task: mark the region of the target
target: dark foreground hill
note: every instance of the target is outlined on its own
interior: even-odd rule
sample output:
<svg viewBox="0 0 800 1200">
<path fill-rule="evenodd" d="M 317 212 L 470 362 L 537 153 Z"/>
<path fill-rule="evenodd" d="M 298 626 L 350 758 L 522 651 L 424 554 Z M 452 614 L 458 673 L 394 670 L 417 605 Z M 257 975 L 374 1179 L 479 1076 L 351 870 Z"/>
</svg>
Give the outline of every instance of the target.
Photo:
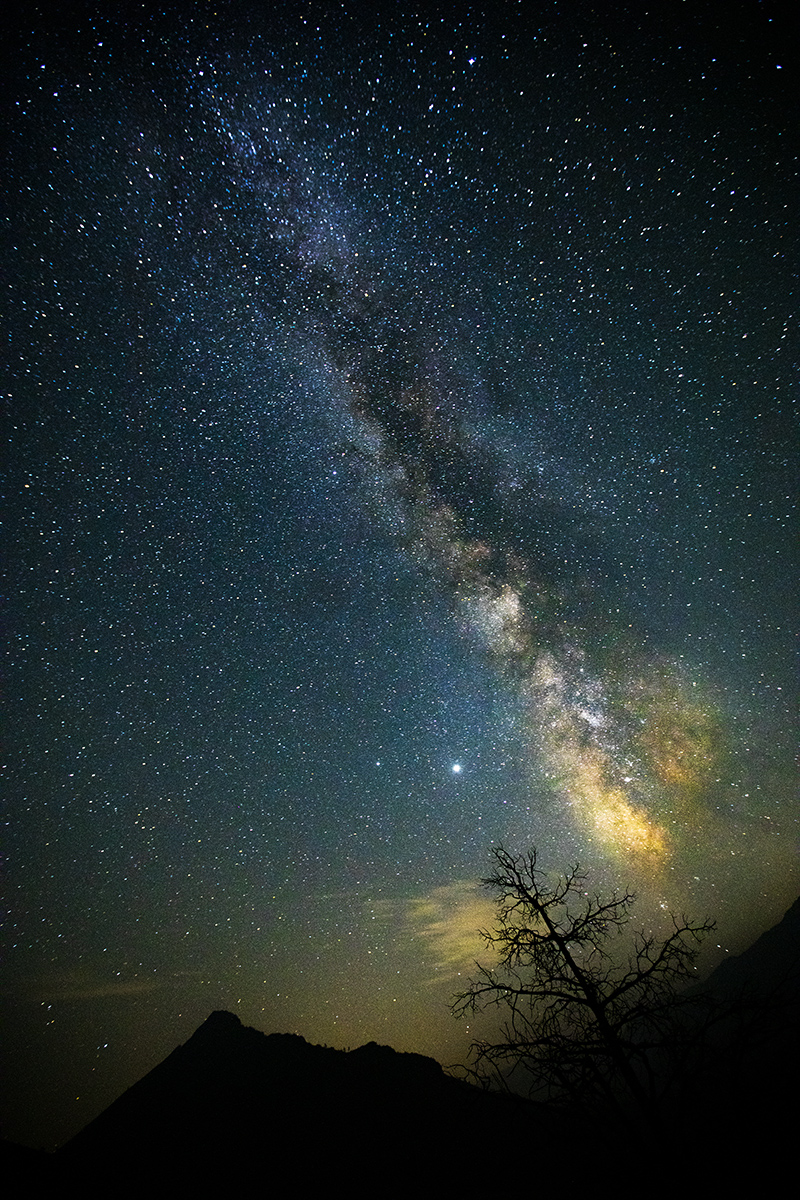
<svg viewBox="0 0 800 1200">
<path fill-rule="evenodd" d="M 203 1194 L 213 1184 L 224 1192 L 259 1181 L 264 1190 L 290 1187 L 295 1194 L 307 1195 L 320 1184 L 346 1180 L 349 1186 L 398 1184 L 426 1189 L 478 1178 L 484 1168 L 495 1169 L 511 1145 L 523 1144 L 545 1160 L 555 1141 L 566 1141 L 563 1115 L 514 1097 L 489 1093 L 446 1075 L 435 1060 L 371 1043 L 349 1053 L 310 1044 L 298 1035 L 265 1034 L 244 1026 L 229 1012 L 214 1012 L 191 1037 L 77 1135 L 54 1157 L 63 1175 L 118 1196 L 120 1187 L 138 1193 L 157 1185 L 184 1194 L 196 1188 Z M 543 1161 L 539 1178 L 555 1176 Z"/>
</svg>

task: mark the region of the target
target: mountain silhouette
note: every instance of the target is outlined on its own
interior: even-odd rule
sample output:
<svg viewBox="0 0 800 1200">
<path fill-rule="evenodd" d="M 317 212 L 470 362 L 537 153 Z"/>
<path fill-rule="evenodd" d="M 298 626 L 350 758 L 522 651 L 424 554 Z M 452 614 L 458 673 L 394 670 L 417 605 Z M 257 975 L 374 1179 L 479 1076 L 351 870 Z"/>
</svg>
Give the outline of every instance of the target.
<svg viewBox="0 0 800 1200">
<path fill-rule="evenodd" d="M 263 1033 L 245 1026 L 230 1012 L 216 1011 L 191 1036 L 51 1157 L 3 1143 L 0 1167 L 10 1195 L 77 1186 L 84 1195 L 124 1197 L 147 1193 L 178 1195 L 225 1195 L 235 1188 L 290 1191 L 303 1197 L 336 1183 L 354 1195 L 407 1192 L 424 1196 L 465 1187 L 534 1185 L 536 1190 L 594 1183 L 600 1177 L 642 1182 L 657 1161 L 660 1184 L 681 1185 L 688 1172 L 697 1188 L 733 1183 L 744 1169 L 758 1170 L 760 1182 L 777 1177 L 792 1161 L 797 1110 L 796 1083 L 800 1069 L 800 899 L 777 925 L 765 933 L 744 953 L 721 964 L 705 982 L 697 1008 L 697 1054 L 654 1141 L 642 1142 L 634 1125 L 598 1113 L 593 1121 L 574 1111 L 482 1089 L 447 1074 L 434 1059 L 371 1043 L 349 1052 L 311 1044 L 298 1034 Z"/>
<path fill-rule="evenodd" d="M 447 1075 L 434 1059 L 371 1043 L 349 1052 L 313 1045 L 295 1034 L 264 1034 L 245 1026 L 230 1012 L 217 1011 L 183 1044 L 103 1112 L 54 1156 L 67 1177 L 119 1196 L 120 1185 L 132 1194 L 151 1187 L 154 1179 L 173 1189 L 248 1186 L 256 1176 L 288 1182 L 303 1196 L 310 1189 L 343 1177 L 359 1187 L 389 1180 L 424 1191 L 479 1178 L 483 1169 L 496 1169 L 496 1156 L 509 1139 L 544 1153 L 566 1140 L 563 1114 L 514 1096 L 491 1093 Z M 544 1160 L 539 1177 L 556 1176 Z"/>
</svg>

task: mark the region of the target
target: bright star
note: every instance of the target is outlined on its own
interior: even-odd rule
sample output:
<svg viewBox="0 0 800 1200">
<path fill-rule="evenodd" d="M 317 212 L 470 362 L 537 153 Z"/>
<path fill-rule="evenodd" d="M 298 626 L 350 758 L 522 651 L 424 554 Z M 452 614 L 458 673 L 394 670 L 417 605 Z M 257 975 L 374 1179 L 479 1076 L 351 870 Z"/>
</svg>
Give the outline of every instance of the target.
<svg viewBox="0 0 800 1200">
<path fill-rule="evenodd" d="M 462 767 L 460 763 L 456 762 L 456 763 L 452 764 L 452 773 L 457 774 L 461 773 Z"/>
</svg>

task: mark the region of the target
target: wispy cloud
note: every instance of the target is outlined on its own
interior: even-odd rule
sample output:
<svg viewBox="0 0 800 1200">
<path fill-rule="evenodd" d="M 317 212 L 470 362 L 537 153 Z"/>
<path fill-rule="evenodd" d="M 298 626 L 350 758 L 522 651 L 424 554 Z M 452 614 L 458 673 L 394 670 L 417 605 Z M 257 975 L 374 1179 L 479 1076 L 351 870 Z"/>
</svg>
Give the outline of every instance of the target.
<svg viewBox="0 0 800 1200">
<path fill-rule="evenodd" d="M 473 880 L 461 880 L 435 888 L 407 902 L 407 920 L 414 934 L 425 942 L 427 951 L 435 967 L 437 980 L 455 978 L 473 968 L 476 960 L 486 963 L 491 956 L 479 931 L 492 925 L 495 912 L 494 903 Z"/>
<path fill-rule="evenodd" d="M 67 973 L 44 978 L 28 978 L 12 991 L 3 992 L 7 998 L 37 1003 L 91 999 L 116 996 L 130 996 L 151 993 L 167 986 L 175 981 L 171 979 L 95 979 L 75 973 Z"/>
</svg>

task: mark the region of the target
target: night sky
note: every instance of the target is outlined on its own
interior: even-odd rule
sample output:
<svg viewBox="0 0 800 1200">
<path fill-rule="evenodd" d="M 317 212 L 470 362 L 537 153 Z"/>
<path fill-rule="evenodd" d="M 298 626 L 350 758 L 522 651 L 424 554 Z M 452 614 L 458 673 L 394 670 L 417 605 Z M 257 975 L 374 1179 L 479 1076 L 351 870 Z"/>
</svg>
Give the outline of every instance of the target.
<svg viewBox="0 0 800 1200">
<path fill-rule="evenodd" d="M 744 1 L 674 4 L 359 4 L 25 5 L 4 47 L 4 271 L 11 350 L 6 392 L 7 610 L 3 1129 L 8 1137 L 49 1146 L 73 1133 L 221 1007 L 259 1028 L 346 1048 L 371 1040 L 463 1062 L 471 1032 L 449 1015 L 446 1002 L 467 979 L 492 907 L 475 883 L 489 871 L 491 846 L 537 850 L 545 867 L 587 866 L 593 886 L 636 889 L 640 922 L 660 929 L 671 911 L 719 921 L 706 962 L 736 951 L 780 917 L 799 889 L 793 764 L 796 433 L 789 410 L 797 349 L 791 294 L 798 255 L 794 173 L 797 81 L 784 5 Z"/>
</svg>

